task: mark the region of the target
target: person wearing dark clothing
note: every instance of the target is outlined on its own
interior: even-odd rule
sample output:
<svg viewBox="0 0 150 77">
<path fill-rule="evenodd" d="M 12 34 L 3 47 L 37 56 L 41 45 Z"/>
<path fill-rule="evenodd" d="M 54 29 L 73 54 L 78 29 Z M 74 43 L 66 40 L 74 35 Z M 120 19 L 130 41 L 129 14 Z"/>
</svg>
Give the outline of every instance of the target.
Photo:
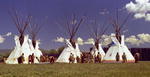
<svg viewBox="0 0 150 77">
<path fill-rule="evenodd" d="M 134 57 L 135 59 L 135 63 L 139 63 L 138 62 L 140 58 L 140 54 L 139 53 L 135 53 Z"/>
<path fill-rule="evenodd" d="M 120 61 L 120 57 L 118 51 L 116 55 L 116 60 L 117 62 Z"/>
<path fill-rule="evenodd" d="M 34 59 L 35 57 L 33 52 L 31 58 L 31 63 L 34 64 Z"/>
<path fill-rule="evenodd" d="M 77 63 L 81 63 L 81 60 L 79 56 L 76 57 Z"/>
<path fill-rule="evenodd" d="M 71 52 L 69 59 L 69 63 L 74 63 L 75 59 L 73 54 Z"/>
<path fill-rule="evenodd" d="M 101 63 L 101 55 L 98 51 L 97 58 L 96 56 L 98 63 Z"/>
<path fill-rule="evenodd" d="M 23 64 L 24 60 L 25 61 L 24 57 L 24 53 L 22 53 L 22 55 L 18 58 L 18 62 L 19 64 Z"/>
<path fill-rule="evenodd" d="M 128 62 L 127 61 L 126 54 L 124 52 L 122 56 L 123 62 L 124 63 Z"/>
<path fill-rule="evenodd" d="M 32 62 L 32 55 L 29 55 L 28 58 L 28 63 L 31 64 Z"/>
</svg>

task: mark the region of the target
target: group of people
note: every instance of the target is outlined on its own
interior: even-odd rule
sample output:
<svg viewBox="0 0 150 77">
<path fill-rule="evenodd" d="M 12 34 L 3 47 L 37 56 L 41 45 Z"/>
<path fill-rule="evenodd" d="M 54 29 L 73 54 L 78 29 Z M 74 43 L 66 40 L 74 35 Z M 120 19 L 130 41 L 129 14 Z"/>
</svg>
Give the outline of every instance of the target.
<svg viewBox="0 0 150 77">
<path fill-rule="evenodd" d="M 70 63 L 75 63 L 76 60 L 76 63 L 101 63 L 102 62 L 101 53 L 100 55 L 99 51 L 97 55 L 92 55 L 90 51 L 89 53 L 82 53 L 80 57 L 79 56 L 75 57 L 74 54 L 70 53 L 69 62 Z"/>
<path fill-rule="evenodd" d="M 122 63 L 126 63 L 127 61 L 126 55 L 127 54 L 123 53 L 122 58 Z M 118 52 L 116 55 L 116 62 L 120 62 L 120 56 Z"/>
<path fill-rule="evenodd" d="M 135 63 L 139 63 L 138 62 L 140 58 L 140 54 L 139 53 L 135 53 L 134 55 L 135 61 Z M 122 63 L 126 63 L 127 61 L 126 55 L 127 54 L 123 53 L 122 58 Z M 118 52 L 116 55 L 116 62 L 120 62 L 120 56 Z"/>
<path fill-rule="evenodd" d="M 75 63 L 75 59 L 77 63 L 102 63 L 102 57 L 100 53 L 99 54 L 99 51 L 97 55 L 93 55 L 90 51 L 89 53 L 83 53 L 82 52 L 81 57 L 77 56 L 76 59 L 72 53 L 70 53 L 69 62 L 70 63 Z M 118 55 L 120 54 L 118 52 L 116 55 L 116 62 L 120 62 L 118 63 L 122 62 L 120 63 L 126 63 L 127 61 L 127 57 L 125 53 L 124 52 L 122 56 Z M 135 53 L 134 55 L 135 61 L 135 63 L 139 63 L 138 62 L 140 58 L 140 54 L 139 53 Z M 120 57 L 122 57 L 122 60 L 120 60 Z"/>
<path fill-rule="evenodd" d="M 40 62 L 45 62 L 54 63 L 55 61 L 55 57 L 46 55 L 41 56 L 39 60 L 38 58 L 34 56 L 34 52 L 33 54 L 28 56 L 28 64 L 34 64 L 35 63 L 35 59 L 37 59 L 39 63 Z M 19 57 L 18 57 L 17 61 L 18 59 L 18 64 L 23 64 L 25 60 L 24 53 Z"/>
<path fill-rule="evenodd" d="M 56 58 L 53 56 L 44 55 L 40 57 L 40 62 L 46 62 L 51 63 L 51 64 L 55 62 Z"/>
<path fill-rule="evenodd" d="M 38 58 L 34 56 L 34 53 L 31 54 L 33 55 L 29 55 L 28 58 L 28 64 L 34 64 L 34 59 L 36 58 L 39 62 L 41 60 L 38 60 Z M 17 58 L 18 64 L 23 64 L 25 60 L 24 54 L 23 52 L 21 56 Z"/>
<path fill-rule="evenodd" d="M 68 60 L 69 60 L 69 63 L 102 63 L 102 57 L 100 53 L 99 54 L 99 51 L 97 55 L 93 55 L 92 52 L 88 52 L 90 53 L 82 53 L 80 57 L 78 56 L 75 57 L 73 53 L 70 53 L 70 56 Z M 34 64 L 35 57 L 39 62 L 44 62 L 55 63 L 56 59 L 54 56 L 50 56 L 46 55 L 40 57 L 40 59 L 38 59 L 38 58 L 34 56 L 34 52 L 33 54 L 28 56 L 28 64 Z M 118 52 L 116 55 L 116 62 L 120 62 L 125 63 L 127 62 L 127 58 L 125 53 L 124 52 L 122 56 L 118 55 L 120 54 Z M 25 60 L 24 54 L 23 52 L 21 56 L 17 58 L 18 64 L 23 64 Z M 135 63 L 139 63 L 138 62 L 140 58 L 140 54 L 139 53 L 135 53 L 134 55 L 135 61 Z M 120 60 L 120 57 L 122 57 L 122 60 Z"/>
</svg>

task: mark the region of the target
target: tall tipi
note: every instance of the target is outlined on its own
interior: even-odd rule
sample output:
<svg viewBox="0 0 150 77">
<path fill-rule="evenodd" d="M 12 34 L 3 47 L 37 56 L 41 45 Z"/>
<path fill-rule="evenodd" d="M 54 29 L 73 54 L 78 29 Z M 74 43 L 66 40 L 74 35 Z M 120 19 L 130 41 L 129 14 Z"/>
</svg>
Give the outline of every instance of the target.
<svg viewBox="0 0 150 77">
<path fill-rule="evenodd" d="M 91 53 L 92 53 L 92 55 L 96 57 L 98 53 L 101 55 L 101 60 L 103 60 L 103 58 L 105 55 L 105 53 L 102 47 L 102 43 L 103 41 L 102 37 L 106 31 L 107 31 L 108 27 L 104 27 L 103 25 L 99 25 L 95 19 L 93 26 L 92 24 L 92 29 L 91 27 L 92 31 L 90 32 L 94 34 L 91 34 L 92 38 L 94 39 L 94 41 Z M 106 26 L 106 25 L 105 24 L 105 26 Z"/>
<path fill-rule="evenodd" d="M 73 19 L 72 17 L 71 21 L 67 21 L 65 25 L 66 25 L 68 33 L 70 37 L 70 38 L 65 40 L 66 44 L 67 45 L 59 56 L 57 60 L 56 61 L 56 62 L 65 63 L 69 63 L 69 58 L 72 52 L 72 54 L 73 54 L 75 59 L 75 63 L 77 63 L 76 57 L 78 57 L 76 56 L 80 57 L 81 53 L 79 49 L 78 43 L 74 40 L 74 38 L 80 26 L 83 21 L 83 18 L 79 19 L 79 21 L 76 20 L 76 15 L 73 15 Z"/>
<path fill-rule="evenodd" d="M 125 44 L 124 37 L 125 36 L 120 34 L 123 33 L 121 31 L 127 21 L 129 16 L 131 15 L 129 13 L 128 15 L 122 23 L 119 22 L 120 18 L 119 20 L 118 10 L 117 12 L 117 14 L 116 18 L 112 18 L 111 21 L 111 23 L 115 31 L 115 34 L 111 34 L 111 39 L 113 43 L 112 42 L 113 46 L 112 44 L 111 46 L 108 50 L 104 58 L 104 62 L 122 62 L 123 61 L 122 57 L 124 53 L 125 54 L 127 62 L 134 62 L 135 60 L 133 56 Z M 118 59 L 120 61 L 117 61 L 117 57 Z"/>
<path fill-rule="evenodd" d="M 35 63 L 39 63 L 40 61 L 40 57 L 43 55 L 40 49 L 39 48 L 40 41 L 36 40 L 37 34 L 38 34 L 41 27 L 37 24 L 34 23 L 32 19 L 29 26 L 29 29 L 30 35 L 32 39 L 29 39 L 29 44 L 31 51 L 31 52 L 35 52 L 33 53 L 35 57 L 34 62 Z"/>
<path fill-rule="evenodd" d="M 6 64 L 18 64 L 18 60 L 17 59 L 23 54 L 24 54 L 24 58 L 25 58 L 24 64 L 27 64 L 28 62 L 28 56 L 32 54 L 32 51 L 31 53 L 30 48 L 28 42 L 29 36 L 27 35 L 25 36 L 24 34 L 26 29 L 29 24 L 30 16 L 28 16 L 28 17 L 24 19 L 18 16 L 17 12 L 15 12 L 14 15 L 12 15 L 13 20 L 20 34 L 18 37 L 17 34 L 14 38 L 15 42 L 16 45 L 14 49 L 10 54 L 6 61 Z"/>
<path fill-rule="evenodd" d="M 116 57 L 117 53 L 118 53 L 120 57 L 119 58 L 119 62 L 122 62 L 123 61 L 122 56 L 124 53 L 125 53 L 127 61 L 128 62 L 134 62 L 135 60 L 133 56 L 125 44 L 124 37 L 124 35 L 121 36 L 121 43 L 119 42 L 115 36 L 116 35 L 112 35 L 111 38 L 114 45 L 111 46 L 108 50 L 104 58 L 104 61 L 102 62 L 109 63 L 116 62 Z"/>
</svg>

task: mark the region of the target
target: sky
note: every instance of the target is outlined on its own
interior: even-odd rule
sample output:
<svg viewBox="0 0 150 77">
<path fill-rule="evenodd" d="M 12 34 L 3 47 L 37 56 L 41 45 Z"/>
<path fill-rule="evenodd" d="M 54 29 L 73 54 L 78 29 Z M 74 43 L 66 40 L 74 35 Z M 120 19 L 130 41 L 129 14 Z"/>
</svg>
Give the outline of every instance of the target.
<svg viewBox="0 0 150 77">
<path fill-rule="evenodd" d="M 66 32 L 63 26 L 64 25 L 60 25 L 56 24 L 59 22 L 63 22 L 65 17 L 66 16 L 70 16 L 74 13 L 79 16 L 87 15 L 86 16 L 90 19 L 85 20 L 85 22 L 81 24 L 81 26 L 77 34 L 77 37 L 81 37 L 82 39 L 86 40 L 91 37 L 88 35 L 90 34 L 90 30 L 88 26 L 88 21 L 93 20 L 91 19 L 96 19 L 98 20 L 100 24 L 108 20 L 108 16 L 106 15 L 102 15 L 102 10 L 106 9 L 108 10 L 110 14 L 114 15 L 114 12 L 115 14 L 117 7 L 118 9 L 122 9 L 125 11 L 124 12 L 119 14 L 121 18 L 125 19 L 125 15 L 126 17 L 128 13 L 128 10 L 125 10 L 125 8 L 126 4 L 132 1 L 135 2 L 134 0 L 0 0 L 0 35 L 4 35 L 9 32 L 12 32 L 12 35 L 8 37 L 5 37 L 5 41 L 4 42 L 0 44 L 0 49 L 10 49 L 14 48 L 15 44 L 14 39 L 14 35 L 18 35 L 18 32 L 16 27 L 13 22 L 11 17 L 10 16 L 9 11 L 13 8 L 14 8 L 18 11 L 21 16 L 25 16 L 29 14 L 33 16 L 35 18 L 36 22 L 40 24 L 42 27 L 38 35 L 37 39 L 40 39 L 41 43 L 40 48 L 45 49 L 55 49 L 65 44 L 63 43 L 59 43 L 52 41 L 58 37 L 62 37 L 67 38 L 69 37 L 64 33 Z M 150 34 L 150 21 L 145 21 L 145 19 L 141 17 L 142 18 L 136 18 L 133 16 L 131 16 L 128 20 L 127 25 L 129 25 L 125 27 L 127 30 L 126 34 L 125 32 L 126 37 L 132 35 L 136 35 L 142 33 L 146 33 Z M 150 47 L 150 43 L 146 43 L 139 46 L 137 47 Z M 107 25 L 110 26 L 110 27 L 106 34 L 109 34 L 113 32 L 113 31 L 110 24 Z M 136 12 L 134 12 L 129 9 L 129 11 L 134 13 Z M 85 48 L 84 47 L 86 48 L 86 45 L 81 47 Z"/>
</svg>

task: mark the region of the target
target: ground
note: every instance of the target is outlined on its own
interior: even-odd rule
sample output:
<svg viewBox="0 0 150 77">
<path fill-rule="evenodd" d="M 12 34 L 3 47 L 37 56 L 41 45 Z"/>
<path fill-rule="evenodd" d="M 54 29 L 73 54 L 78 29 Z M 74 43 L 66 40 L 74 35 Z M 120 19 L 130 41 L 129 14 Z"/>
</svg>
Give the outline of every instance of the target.
<svg viewBox="0 0 150 77">
<path fill-rule="evenodd" d="M 116 63 L 106 64 L 56 64 L 58 63 L 52 64 L 43 64 L 25 65 L 22 64 L 18 65 L 12 65 L 0 64 L 0 77 L 150 77 L 150 62 L 141 62 L 139 63 L 130 63 L 120 64 Z"/>
</svg>

